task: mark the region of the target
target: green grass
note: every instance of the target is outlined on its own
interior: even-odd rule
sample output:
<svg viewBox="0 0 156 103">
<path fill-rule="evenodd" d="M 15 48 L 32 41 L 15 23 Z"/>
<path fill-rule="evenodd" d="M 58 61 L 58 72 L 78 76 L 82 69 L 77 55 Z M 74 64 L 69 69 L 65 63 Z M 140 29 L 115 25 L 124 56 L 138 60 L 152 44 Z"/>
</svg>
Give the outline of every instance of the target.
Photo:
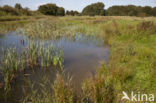
<svg viewBox="0 0 156 103">
<path fill-rule="evenodd" d="M 3 34 L 14 31 L 18 28 L 22 27 L 26 24 L 30 22 L 31 21 L 24 20 L 22 21 L 18 21 L 4 22 L 0 22 L 0 34 Z"/>
<path fill-rule="evenodd" d="M 95 80 L 95 77 L 87 86 L 91 88 L 87 91 L 91 91 L 92 96 L 91 94 L 90 98 L 96 103 L 111 102 L 120 102 L 121 97 L 116 96 L 124 91 L 125 91 L 129 93 L 132 91 L 136 92 L 148 93 L 152 93 L 156 95 L 155 88 L 156 88 L 155 69 L 155 62 L 154 58 L 156 58 L 156 45 L 155 47 L 156 41 L 156 33 L 154 28 L 153 28 L 156 24 L 151 24 L 152 26 L 149 25 L 149 21 L 146 21 L 142 20 L 142 21 L 137 23 L 137 22 L 127 20 L 127 21 L 121 19 L 121 20 L 116 21 L 116 20 L 107 24 L 102 24 L 102 28 L 105 25 L 108 27 L 104 28 L 103 28 L 106 34 L 105 35 L 105 39 L 107 39 L 107 42 L 110 46 L 110 51 L 111 51 L 109 64 L 100 69 Z M 92 91 L 92 88 L 96 88 L 94 89 Z"/>
<path fill-rule="evenodd" d="M 0 34 L 4 34 L 10 32 L 15 31 L 19 28 L 22 28 L 27 24 L 31 22 L 33 22 L 44 17 L 45 16 L 40 15 L 42 16 L 0 16 Z"/>
</svg>

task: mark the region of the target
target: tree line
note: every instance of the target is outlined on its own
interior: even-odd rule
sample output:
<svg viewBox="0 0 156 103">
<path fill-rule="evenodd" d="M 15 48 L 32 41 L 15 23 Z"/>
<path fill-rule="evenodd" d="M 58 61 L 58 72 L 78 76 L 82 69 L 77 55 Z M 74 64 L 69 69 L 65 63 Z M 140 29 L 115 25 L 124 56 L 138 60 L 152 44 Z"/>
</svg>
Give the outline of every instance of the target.
<svg viewBox="0 0 156 103">
<path fill-rule="evenodd" d="M 104 9 L 105 5 L 103 4 L 105 3 L 99 2 L 88 5 L 84 8 L 81 13 L 77 11 L 71 10 L 72 11 L 67 10 L 65 13 L 65 9 L 62 7 L 60 7 L 55 4 L 48 4 L 40 5 L 37 11 L 30 11 L 29 8 L 24 8 L 19 4 L 18 3 L 13 7 L 6 5 L 5 5 L 2 7 L 0 7 L 0 16 L 7 15 L 31 15 L 35 12 L 37 12 L 45 15 L 62 16 L 66 15 L 77 16 L 81 16 L 85 15 L 94 16 L 98 15 L 103 16 L 142 16 L 140 17 L 147 16 L 156 16 L 156 7 L 144 6 L 146 7 L 132 5 L 120 6 L 114 6 L 107 8 L 109 9 Z"/>
<path fill-rule="evenodd" d="M 129 5 L 125 6 L 113 6 L 107 9 L 106 14 L 106 15 L 113 16 L 156 16 L 156 7 L 153 8 L 149 6 L 142 7 L 140 6 Z"/>
<path fill-rule="evenodd" d="M 27 8 L 24 8 L 20 5 L 22 4 L 17 4 L 19 3 L 15 4 L 15 5 L 16 6 L 12 7 L 8 5 L 4 5 L 3 7 L 0 7 L 0 16 L 11 15 L 18 15 L 16 16 L 21 15 L 29 15 L 27 16 L 32 15 L 32 12 L 28 9 L 30 8 L 25 7 Z"/>
</svg>

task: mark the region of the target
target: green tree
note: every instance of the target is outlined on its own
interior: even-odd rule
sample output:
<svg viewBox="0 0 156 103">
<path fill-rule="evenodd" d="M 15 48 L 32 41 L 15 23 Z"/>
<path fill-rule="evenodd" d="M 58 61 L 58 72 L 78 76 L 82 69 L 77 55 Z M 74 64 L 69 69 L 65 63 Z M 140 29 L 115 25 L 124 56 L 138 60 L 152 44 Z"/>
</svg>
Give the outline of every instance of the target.
<svg viewBox="0 0 156 103">
<path fill-rule="evenodd" d="M 153 17 L 154 16 L 156 16 L 156 8 L 155 6 L 152 10 Z"/>
<path fill-rule="evenodd" d="M 92 16 L 99 15 L 104 15 L 104 7 L 105 5 L 101 2 L 97 2 L 99 3 L 94 3 L 85 7 L 82 12 L 83 15 L 88 15 Z"/>
<path fill-rule="evenodd" d="M 19 15 L 16 9 L 8 5 L 4 5 L 2 8 L 3 11 L 9 14 L 14 15 Z"/>
<path fill-rule="evenodd" d="M 58 16 L 56 15 L 60 16 L 64 16 L 65 15 L 65 11 L 63 7 L 59 7 L 55 4 L 47 4 L 39 6 L 38 11 L 39 11 L 44 14 L 47 15 L 49 15 Z"/>
<path fill-rule="evenodd" d="M 58 7 L 57 8 L 56 4 L 48 4 L 44 5 L 41 5 L 38 10 L 42 13 L 46 15 L 55 15 L 56 16 L 57 15 L 57 11 Z"/>
<path fill-rule="evenodd" d="M 15 5 L 15 9 L 22 9 L 22 8 L 21 4 L 17 3 Z"/>
<path fill-rule="evenodd" d="M 27 15 L 28 16 L 32 15 L 32 13 L 28 7 L 21 9 L 20 12 L 22 15 Z"/>
<path fill-rule="evenodd" d="M 72 11 L 74 10 L 68 11 L 67 9 L 66 14 L 67 15 L 76 16 L 81 14 L 77 11 Z"/>
<path fill-rule="evenodd" d="M 74 16 L 74 11 L 72 10 L 68 13 L 73 16 Z"/>
<path fill-rule="evenodd" d="M 77 11 L 74 11 L 74 16 L 80 15 L 81 14 Z"/>
<path fill-rule="evenodd" d="M 150 6 L 146 6 L 142 8 L 143 14 L 144 12 L 147 16 L 151 16 L 152 14 L 152 8 Z"/>
<path fill-rule="evenodd" d="M 155 9 L 150 7 L 150 6 L 141 7 L 141 6 L 128 5 L 126 6 L 113 6 L 108 8 L 107 11 L 107 15 L 118 16 L 143 16 L 141 17 L 146 16 L 152 16 L 153 14 L 153 9 Z"/>
<path fill-rule="evenodd" d="M 57 10 L 57 15 L 60 16 L 64 16 L 65 15 L 65 11 L 63 7 L 59 7 Z"/>
</svg>

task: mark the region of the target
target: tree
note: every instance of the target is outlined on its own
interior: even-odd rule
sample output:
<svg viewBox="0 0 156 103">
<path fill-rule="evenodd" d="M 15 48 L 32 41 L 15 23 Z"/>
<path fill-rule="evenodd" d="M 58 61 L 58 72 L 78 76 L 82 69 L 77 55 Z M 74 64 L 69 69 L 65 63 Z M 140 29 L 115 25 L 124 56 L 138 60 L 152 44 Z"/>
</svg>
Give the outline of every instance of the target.
<svg viewBox="0 0 156 103">
<path fill-rule="evenodd" d="M 17 3 L 15 5 L 15 9 L 22 9 L 22 8 L 21 4 Z"/>
<path fill-rule="evenodd" d="M 72 10 L 68 13 L 73 16 L 74 16 L 74 11 Z"/>
<path fill-rule="evenodd" d="M 152 10 L 153 17 L 154 16 L 156 16 L 156 8 L 155 6 Z"/>
<path fill-rule="evenodd" d="M 152 14 L 152 8 L 150 6 L 146 6 L 142 8 L 143 14 L 144 12 L 147 16 L 151 16 Z"/>
<path fill-rule="evenodd" d="M 16 9 L 8 5 L 4 5 L 2 8 L 3 11 L 9 14 L 14 15 L 18 15 L 18 13 Z"/>
<path fill-rule="evenodd" d="M 81 14 L 77 11 L 74 11 L 74 16 L 80 15 Z"/>
<path fill-rule="evenodd" d="M 104 7 L 105 5 L 101 2 L 97 2 L 99 3 L 94 3 L 85 7 L 82 12 L 83 15 L 88 15 L 92 16 L 99 15 L 104 15 Z"/>
<path fill-rule="evenodd" d="M 61 7 L 57 9 L 57 15 L 60 16 L 64 16 L 65 15 L 65 11 L 63 7 Z"/>
<path fill-rule="evenodd" d="M 66 13 L 66 15 L 69 15 L 70 13 L 71 12 L 67 10 Z"/>
<path fill-rule="evenodd" d="M 78 11 L 72 11 L 74 10 L 68 11 L 67 9 L 66 14 L 67 15 L 76 16 L 80 14 Z"/>
<path fill-rule="evenodd" d="M 113 6 L 108 8 L 107 11 L 107 15 L 118 16 L 139 16 L 143 17 L 146 16 L 150 16 L 154 15 L 154 10 L 152 9 L 155 9 L 150 7 L 150 6 L 141 7 L 141 6 L 128 5 L 126 6 Z"/>
<path fill-rule="evenodd" d="M 65 11 L 63 7 L 59 7 L 55 4 L 47 4 L 39 6 L 38 12 L 39 11 L 44 14 L 47 15 L 49 15 L 58 16 L 56 15 L 60 16 L 64 16 L 65 15 Z"/>
<path fill-rule="evenodd" d="M 28 7 L 21 9 L 20 12 L 22 15 L 27 15 L 28 16 L 32 15 L 32 12 L 30 11 Z"/>
<path fill-rule="evenodd" d="M 42 13 L 46 15 L 55 15 L 56 17 L 57 12 L 57 8 L 56 4 L 48 4 L 44 5 L 41 5 L 38 10 Z"/>
</svg>

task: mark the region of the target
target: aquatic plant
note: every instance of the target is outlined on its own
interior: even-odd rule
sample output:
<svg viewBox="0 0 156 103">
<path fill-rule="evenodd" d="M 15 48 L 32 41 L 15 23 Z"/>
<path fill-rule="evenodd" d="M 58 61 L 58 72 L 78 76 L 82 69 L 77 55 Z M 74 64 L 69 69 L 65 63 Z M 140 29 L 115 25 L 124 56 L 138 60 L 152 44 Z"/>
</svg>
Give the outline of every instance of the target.
<svg viewBox="0 0 156 103">
<path fill-rule="evenodd" d="M 28 65 L 31 67 L 39 65 L 38 64 L 38 51 L 39 45 L 32 42 L 33 43 L 29 43 L 29 45 L 27 49 L 28 53 Z"/>
<path fill-rule="evenodd" d="M 4 56 L 2 60 L 3 77 L 4 77 L 5 86 L 4 88 L 7 94 L 11 89 L 11 84 L 18 76 L 22 72 L 26 69 L 34 69 L 37 65 L 37 67 L 46 68 L 50 68 L 50 67 L 58 69 L 60 68 L 61 70 L 63 67 L 63 54 L 60 48 L 56 49 L 56 51 L 53 45 L 49 45 L 47 46 L 43 43 L 33 42 L 35 41 L 29 41 L 29 45 L 22 51 L 21 52 L 16 50 L 16 48 L 10 49 L 5 50 L 4 52 Z"/>
<path fill-rule="evenodd" d="M 64 75 L 56 74 L 56 81 L 55 79 L 53 86 L 52 84 L 53 93 L 54 91 L 53 98 L 53 102 L 56 103 L 73 103 L 74 101 L 74 93 L 71 80 L 73 79 L 69 77 L 65 80 L 63 79 L 66 78 L 62 76 Z"/>
<path fill-rule="evenodd" d="M 64 61 L 63 60 L 63 54 L 61 48 L 59 48 L 55 49 L 55 48 L 51 43 L 47 44 L 46 44 L 42 42 L 38 42 L 30 41 L 29 44 L 28 49 L 27 47 L 28 63 L 29 67 L 38 66 L 42 67 L 43 69 L 44 67 L 47 68 L 51 66 L 54 66 L 56 68 L 61 68 L 64 66 L 62 66 Z"/>
<path fill-rule="evenodd" d="M 23 98 L 22 103 L 28 103 L 26 102 L 33 103 L 73 103 L 74 101 L 74 94 L 71 82 L 71 78 L 68 78 L 65 80 L 64 74 L 60 73 L 57 73 L 56 76 L 56 78 L 52 84 L 49 79 L 48 79 L 46 75 L 45 74 L 42 78 L 41 76 L 41 81 L 39 82 L 33 82 L 29 80 L 28 83 L 28 87 L 30 87 L 30 92 Z M 39 88 L 35 88 L 36 85 Z"/>
<path fill-rule="evenodd" d="M 56 38 L 59 38 L 61 34 L 62 33 L 58 33 L 62 31 L 61 28 L 62 27 L 58 24 L 52 21 L 48 20 L 49 21 L 45 20 L 42 20 L 32 23 L 29 24 L 24 27 L 24 31 L 28 37 L 33 38 L 40 38 L 45 39 L 54 38 L 52 39 Z"/>
<path fill-rule="evenodd" d="M 4 34 L 3 35 L 9 32 L 17 31 L 15 30 L 22 27 L 24 27 L 24 25 L 29 23 L 31 21 L 27 20 L 22 20 L 24 21 L 15 21 L 13 22 L 9 21 L 11 22 L 5 21 L 7 22 L 1 22 L 0 20 L 0 34 Z"/>
<path fill-rule="evenodd" d="M 18 59 L 18 55 L 15 48 L 12 50 L 9 49 L 4 52 L 6 53 L 3 53 L 4 55 L 2 63 L 3 62 L 2 66 L 3 68 L 3 73 L 5 85 L 5 88 L 4 88 L 7 94 L 9 92 L 11 88 L 11 83 L 13 79 L 14 81 L 14 78 L 16 78 L 20 69 L 20 60 Z"/>
</svg>

